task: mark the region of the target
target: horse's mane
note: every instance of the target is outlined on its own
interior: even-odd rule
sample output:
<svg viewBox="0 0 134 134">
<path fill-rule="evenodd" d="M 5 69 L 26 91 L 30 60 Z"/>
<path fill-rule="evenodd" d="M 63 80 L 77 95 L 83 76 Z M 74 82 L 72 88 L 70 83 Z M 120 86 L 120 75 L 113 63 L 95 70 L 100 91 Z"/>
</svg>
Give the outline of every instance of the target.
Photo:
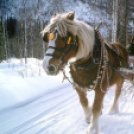
<svg viewBox="0 0 134 134">
<path fill-rule="evenodd" d="M 74 36 L 77 35 L 78 39 L 78 45 L 79 45 L 77 54 L 76 55 L 76 60 L 81 58 L 86 57 L 90 54 L 88 53 L 92 54 L 93 50 L 94 38 L 94 29 L 90 26 L 83 22 L 78 20 L 71 20 L 67 18 L 67 17 L 69 13 L 66 13 L 62 14 L 58 14 L 55 16 L 51 18 L 50 23 L 50 24 L 46 26 L 42 33 L 45 34 L 43 33 L 49 32 L 55 28 L 56 26 L 57 28 L 58 33 L 61 37 L 65 37 L 67 35 L 67 31 L 68 31 L 74 35 Z"/>
</svg>

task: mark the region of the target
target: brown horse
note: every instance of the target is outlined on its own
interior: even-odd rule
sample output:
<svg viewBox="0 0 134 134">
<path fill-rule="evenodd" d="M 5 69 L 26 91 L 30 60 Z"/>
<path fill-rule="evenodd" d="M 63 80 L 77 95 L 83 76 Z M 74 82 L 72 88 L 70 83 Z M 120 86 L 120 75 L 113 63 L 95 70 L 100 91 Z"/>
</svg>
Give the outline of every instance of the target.
<svg viewBox="0 0 134 134">
<path fill-rule="evenodd" d="M 43 31 L 43 39 L 45 42 L 49 42 L 48 49 L 45 56 L 43 63 L 43 67 L 48 75 L 57 75 L 60 70 L 62 71 L 66 63 L 70 63 L 70 72 L 73 82 L 74 87 L 79 96 L 80 102 L 83 108 L 84 113 L 86 121 L 91 123 L 90 124 L 85 134 L 100 134 L 99 125 L 99 118 L 101 110 L 104 97 L 109 86 L 116 84 L 115 95 L 113 103 L 109 109 L 109 113 L 112 114 L 119 112 L 119 107 L 118 103 L 121 92 L 122 85 L 124 81 L 124 76 L 123 78 L 117 70 L 121 67 L 127 67 L 128 59 L 128 53 L 126 49 L 123 45 L 119 43 L 115 43 L 110 45 L 106 43 L 106 42 L 101 36 L 97 29 L 96 30 L 82 21 L 74 20 L 75 12 L 71 12 L 67 13 L 61 14 L 56 14 L 51 18 L 50 23 Z M 89 106 L 89 103 L 86 95 L 88 90 L 95 90 L 95 95 L 94 102 L 92 107 Z"/>
</svg>

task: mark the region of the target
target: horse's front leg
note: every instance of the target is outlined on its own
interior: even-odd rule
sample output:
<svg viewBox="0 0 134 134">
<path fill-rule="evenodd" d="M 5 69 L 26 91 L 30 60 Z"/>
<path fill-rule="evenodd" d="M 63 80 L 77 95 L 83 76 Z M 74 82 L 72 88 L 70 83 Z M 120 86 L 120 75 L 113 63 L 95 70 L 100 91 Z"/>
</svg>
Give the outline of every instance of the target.
<svg viewBox="0 0 134 134">
<path fill-rule="evenodd" d="M 100 134 L 99 123 L 99 118 L 102 106 L 103 100 L 105 94 L 99 89 L 96 89 L 95 92 L 95 97 L 94 102 L 92 108 L 92 112 L 90 124 L 87 131 L 86 130 L 86 134 Z"/>
<path fill-rule="evenodd" d="M 87 96 L 87 91 L 82 91 L 76 88 L 76 90 L 78 94 L 80 101 L 81 105 L 82 105 L 85 117 L 86 120 L 89 124 L 90 120 L 91 112 L 91 108 L 90 108 Z"/>
</svg>

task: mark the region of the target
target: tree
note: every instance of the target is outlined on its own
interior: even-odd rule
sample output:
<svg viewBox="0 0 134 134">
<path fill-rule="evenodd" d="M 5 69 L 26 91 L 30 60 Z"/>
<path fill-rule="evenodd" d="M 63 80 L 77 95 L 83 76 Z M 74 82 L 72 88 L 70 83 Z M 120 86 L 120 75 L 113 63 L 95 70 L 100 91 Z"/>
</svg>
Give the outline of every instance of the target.
<svg viewBox="0 0 134 134">
<path fill-rule="evenodd" d="M 6 59 L 6 56 L 4 48 L 4 41 L 3 34 L 2 25 L 0 25 L 0 62 L 1 62 Z M 0 24 L 2 23 L 1 21 Z"/>
<path fill-rule="evenodd" d="M 118 23 L 118 18 L 119 18 L 118 14 L 119 16 L 118 11 L 119 0 L 113 0 L 113 24 L 112 37 L 112 41 L 115 42 L 117 41 L 117 37 Z"/>
</svg>

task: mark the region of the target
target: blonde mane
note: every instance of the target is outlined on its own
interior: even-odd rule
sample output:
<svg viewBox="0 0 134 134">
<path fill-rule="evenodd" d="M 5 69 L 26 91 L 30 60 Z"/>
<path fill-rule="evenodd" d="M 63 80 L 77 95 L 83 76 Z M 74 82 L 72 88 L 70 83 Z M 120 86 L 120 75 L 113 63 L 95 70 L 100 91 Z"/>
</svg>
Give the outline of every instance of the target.
<svg viewBox="0 0 134 134">
<path fill-rule="evenodd" d="M 78 39 L 78 45 L 79 45 L 77 53 L 75 58 L 77 59 L 75 60 L 86 57 L 90 54 L 92 54 L 93 50 L 94 38 L 94 29 L 90 26 L 83 22 L 78 20 L 72 20 L 68 19 L 68 14 L 70 13 L 65 13 L 63 14 L 58 14 L 55 16 L 51 18 L 50 23 L 48 26 L 46 26 L 42 33 L 45 34 L 43 33 L 49 32 L 55 28 L 56 26 L 59 35 L 62 37 L 65 37 L 67 35 L 67 31 L 68 31 L 74 35 L 74 36 L 77 35 Z"/>
</svg>

